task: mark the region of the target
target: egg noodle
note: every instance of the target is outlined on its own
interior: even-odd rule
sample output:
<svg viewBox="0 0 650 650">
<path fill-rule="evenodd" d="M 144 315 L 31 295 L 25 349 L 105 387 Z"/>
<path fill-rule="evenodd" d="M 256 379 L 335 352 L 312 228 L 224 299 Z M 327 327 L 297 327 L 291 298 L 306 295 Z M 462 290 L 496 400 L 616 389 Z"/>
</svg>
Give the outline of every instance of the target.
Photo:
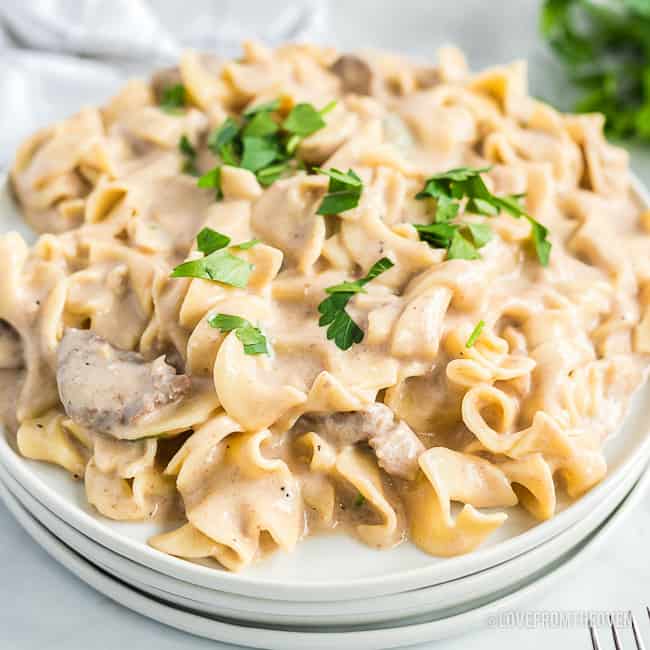
<svg viewBox="0 0 650 650">
<path fill-rule="evenodd" d="M 650 218 L 631 190 L 627 154 L 604 140 L 601 115 L 564 115 L 527 95 L 525 64 L 518 62 L 471 75 L 457 49 L 443 48 L 434 67 L 376 51 L 342 56 L 332 49 L 290 45 L 272 50 L 247 42 L 241 59 L 230 62 L 194 52 L 184 54 L 178 67 L 129 83 L 102 108 L 89 108 L 32 136 L 20 147 L 11 171 L 11 186 L 26 221 L 41 235 L 31 247 L 14 231 L 0 237 L 0 360 L 5 386 L 16 386 L 4 419 L 24 456 L 60 465 L 83 480 L 88 501 L 104 516 L 124 521 L 164 517 L 180 525 L 149 540 L 161 552 L 188 559 L 213 558 L 229 570 L 240 570 L 276 547 L 291 551 L 304 536 L 340 527 L 373 548 L 390 548 L 408 539 L 428 553 L 445 557 L 472 551 L 507 520 L 507 510 L 520 505 L 539 521 L 553 517 L 560 490 L 575 499 L 601 481 L 607 470 L 602 444 L 621 424 L 629 396 L 643 382 L 650 345 Z"/>
</svg>

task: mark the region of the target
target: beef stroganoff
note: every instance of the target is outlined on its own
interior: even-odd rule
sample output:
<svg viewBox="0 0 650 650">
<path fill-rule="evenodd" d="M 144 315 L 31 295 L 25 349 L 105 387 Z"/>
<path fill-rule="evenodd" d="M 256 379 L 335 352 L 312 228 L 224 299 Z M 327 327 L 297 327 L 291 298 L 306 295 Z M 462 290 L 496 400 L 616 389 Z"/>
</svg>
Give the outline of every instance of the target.
<svg viewBox="0 0 650 650">
<path fill-rule="evenodd" d="M 644 379 L 650 344 L 650 216 L 631 191 L 627 154 L 604 140 L 601 115 L 564 115 L 527 95 L 525 64 L 518 62 L 471 75 L 457 49 L 442 49 L 437 65 L 428 67 L 388 54 L 341 55 L 331 49 L 291 45 L 272 51 L 250 42 L 237 62 L 188 51 L 175 68 L 159 72 L 149 81 L 132 81 L 102 109 L 89 108 L 32 136 L 20 147 L 10 175 L 14 194 L 26 220 L 40 235 L 33 247 L 11 231 L 0 238 L 0 356 L 5 394 L 4 420 L 23 456 L 57 464 L 83 480 L 88 501 L 103 515 L 118 520 L 168 518 L 179 525 L 149 541 L 158 550 L 186 559 L 213 558 L 230 570 L 240 570 L 276 547 L 290 551 L 305 535 L 342 528 L 373 548 L 390 548 L 408 539 L 429 554 L 449 556 L 470 552 L 506 521 L 508 509 L 520 506 L 540 521 L 554 516 L 560 491 L 576 499 L 606 476 L 603 443 L 621 424 L 629 396 Z"/>
</svg>

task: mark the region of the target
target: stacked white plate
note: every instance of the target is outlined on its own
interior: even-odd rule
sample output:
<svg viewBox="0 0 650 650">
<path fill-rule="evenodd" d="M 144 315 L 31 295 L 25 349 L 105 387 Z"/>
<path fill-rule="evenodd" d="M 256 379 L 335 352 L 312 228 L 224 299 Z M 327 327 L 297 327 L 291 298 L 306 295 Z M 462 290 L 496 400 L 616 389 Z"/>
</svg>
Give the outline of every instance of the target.
<svg viewBox="0 0 650 650">
<path fill-rule="evenodd" d="M 87 504 L 82 485 L 57 468 L 19 457 L 9 437 L 0 432 L 0 496 L 22 525 L 51 555 L 81 578 L 121 604 L 164 623 L 209 638 L 240 645 L 283 650 L 329 647 L 363 649 L 405 646 L 464 632 L 558 581 L 600 543 L 642 496 L 650 475 L 642 476 L 650 458 L 650 389 L 646 385 L 635 397 L 623 428 L 605 445 L 610 473 L 602 483 L 573 504 L 561 503 L 558 515 L 539 525 L 523 512 L 516 512 L 482 548 L 466 556 L 441 559 L 428 556 L 407 543 L 391 551 L 375 551 L 339 535 L 308 539 L 292 554 L 280 553 L 241 574 L 228 573 L 213 563 L 192 563 L 162 554 L 146 545 L 146 540 L 161 529 L 154 523 L 115 522 L 101 517 Z M 0 231 L 25 228 L 16 216 L 6 190 L 0 187 Z"/>
<path fill-rule="evenodd" d="M 114 522 L 97 515 L 86 503 L 82 487 L 57 468 L 19 457 L 7 436 L 0 436 L 0 495 L 22 525 L 56 558 L 85 581 L 126 606 L 165 623 L 210 638 L 241 645 L 278 649 L 331 647 L 360 649 L 398 647 L 463 632 L 555 582 L 600 542 L 642 495 L 650 474 L 643 475 L 650 456 L 650 438 L 645 433 L 650 417 L 650 389 L 645 386 L 635 398 L 624 428 L 606 444 L 610 471 L 606 480 L 574 504 L 566 505 L 554 519 L 537 525 L 521 512 L 511 518 L 483 548 L 464 557 L 435 559 L 406 544 L 387 552 L 373 551 L 341 535 L 308 539 L 292 554 L 278 553 L 269 560 L 242 574 L 227 573 L 214 564 L 196 564 L 166 556 L 145 545 L 148 537 L 159 530 L 155 525 Z"/>
</svg>

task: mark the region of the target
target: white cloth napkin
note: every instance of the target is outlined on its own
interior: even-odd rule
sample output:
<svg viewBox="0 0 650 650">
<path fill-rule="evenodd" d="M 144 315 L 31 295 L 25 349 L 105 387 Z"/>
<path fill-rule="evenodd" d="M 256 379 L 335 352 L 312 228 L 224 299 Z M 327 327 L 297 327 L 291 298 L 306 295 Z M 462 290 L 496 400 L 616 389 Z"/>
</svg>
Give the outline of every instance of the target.
<svg viewBox="0 0 650 650">
<path fill-rule="evenodd" d="M 188 47 L 211 51 L 224 56 L 236 56 L 242 40 L 254 38 L 273 46 L 284 41 L 322 41 L 327 21 L 327 0 L 256 1 L 206 0 L 1 0 L 0 10 L 0 166 L 6 166 L 22 138 L 38 128 L 72 113 L 83 105 L 101 103 L 115 91 L 127 76 L 143 74 L 155 67 L 168 64 L 176 58 L 181 50 Z"/>
</svg>

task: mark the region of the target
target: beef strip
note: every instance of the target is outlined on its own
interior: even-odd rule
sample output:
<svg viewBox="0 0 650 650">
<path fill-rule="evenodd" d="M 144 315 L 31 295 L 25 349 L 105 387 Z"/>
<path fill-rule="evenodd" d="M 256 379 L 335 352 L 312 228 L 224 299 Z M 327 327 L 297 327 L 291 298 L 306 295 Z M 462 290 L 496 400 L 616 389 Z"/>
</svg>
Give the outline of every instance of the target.
<svg viewBox="0 0 650 650">
<path fill-rule="evenodd" d="M 391 409 L 380 403 L 374 403 L 362 411 L 350 412 L 338 412 L 330 414 L 305 414 L 294 425 L 294 431 L 314 431 L 336 446 L 344 446 L 366 441 L 373 448 L 380 466 L 388 473 L 402 478 L 413 479 L 417 471 L 417 458 L 426 449 L 415 433 L 405 422 L 396 419 Z"/>
<path fill-rule="evenodd" d="M 117 349 L 102 338 L 87 330 L 67 329 L 59 346 L 57 354 L 57 382 L 60 399 L 68 416 L 77 423 L 95 431 L 123 438 L 122 433 L 141 418 L 168 404 L 178 400 L 190 390 L 191 382 L 187 375 L 180 374 L 161 357 L 148 362 L 138 353 Z"/>
</svg>

